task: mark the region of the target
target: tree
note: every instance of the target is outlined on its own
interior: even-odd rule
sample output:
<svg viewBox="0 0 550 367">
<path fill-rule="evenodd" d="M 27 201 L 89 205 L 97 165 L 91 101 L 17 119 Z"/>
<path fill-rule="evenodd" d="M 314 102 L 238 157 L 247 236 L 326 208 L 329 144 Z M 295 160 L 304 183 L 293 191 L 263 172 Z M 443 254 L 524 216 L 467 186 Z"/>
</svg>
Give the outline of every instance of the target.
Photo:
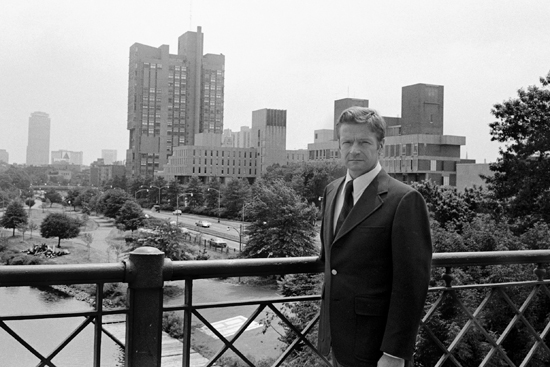
<svg viewBox="0 0 550 367">
<path fill-rule="evenodd" d="M 67 195 L 64 199 L 67 204 L 73 206 L 73 209 L 76 210 L 77 203 L 77 199 L 80 195 L 82 192 L 81 190 L 77 189 L 70 189 L 69 191 L 68 189 Z"/>
<path fill-rule="evenodd" d="M 550 223 L 550 162 L 550 88 L 550 73 L 544 78 L 539 78 L 543 88 L 532 85 L 525 89 L 518 89 L 518 98 L 512 98 L 499 104 L 495 104 L 491 112 L 498 120 L 490 124 L 491 140 L 506 144 L 503 148 L 498 149 L 500 156 L 495 164 L 491 164 L 490 168 L 495 174 L 491 177 L 486 177 L 489 189 L 493 191 L 496 197 L 506 201 L 508 214 L 515 218 L 525 218 L 527 227 L 539 220 Z"/>
<path fill-rule="evenodd" d="M 187 198 L 188 206 L 192 208 L 202 207 L 204 199 L 203 194 L 203 185 L 201 181 L 197 177 L 193 176 L 190 180 L 186 189 L 185 192 L 194 194 L 191 197 L 190 194 Z"/>
<path fill-rule="evenodd" d="M 5 212 L 0 221 L 0 225 L 6 228 L 13 228 L 13 236 L 15 236 L 15 229 L 21 225 L 27 223 L 28 217 L 26 212 L 23 207 L 23 204 L 18 200 L 13 200 L 7 207 Z"/>
<path fill-rule="evenodd" d="M 98 204 L 99 208 L 98 209 L 107 217 L 112 218 L 116 218 L 119 212 L 119 211 L 126 202 L 127 201 L 133 201 L 134 199 L 129 194 L 124 191 L 120 189 L 112 189 L 105 192 L 101 197 Z"/>
<path fill-rule="evenodd" d="M 28 230 L 29 229 L 28 224 L 24 223 L 21 223 L 21 224 L 17 226 L 17 230 L 22 234 L 23 240 L 25 234 Z"/>
<path fill-rule="evenodd" d="M 75 238 L 79 235 L 80 231 L 80 222 L 74 218 L 70 217 L 65 214 L 57 213 L 50 213 L 43 221 L 40 226 L 41 234 L 44 238 L 58 237 L 58 242 L 57 247 L 61 247 L 60 244 L 61 239 Z"/>
<path fill-rule="evenodd" d="M 60 194 L 54 189 L 50 189 L 44 195 L 46 200 L 49 201 L 50 205 L 50 207 L 55 203 L 62 203 L 62 198 Z"/>
<path fill-rule="evenodd" d="M 135 242 L 133 242 L 135 246 L 132 249 L 142 246 L 148 246 L 155 247 L 164 252 L 165 257 L 169 258 L 172 260 L 191 260 L 193 257 L 190 251 L 184 242 L 185 236 L 180 227 L 167 221 L 159 221 L 149 227 L 152 231 L 141 233 L 142 238 Z"/>
<path fill-rule="evenodd" d="M 39 228 L 39 227 L 35 222 L 31 220 L 28 224 L 28 228 L 30 231 L 30 238 L 32 238 L 32 232 Z"/>
<path fill-rule="evenodd" d="M 314 205 L 310 205 L 291 188 L 276 180 L 273 184 L 261 182 L 254 187 L 254 200 L 249 202 L 250 206 L 248 210 L 251 218 L 257 218 L 254 222 L 248 226 L 249 241 L 242 254 L 243 257 L 254 258 L 311 256 L 318 253 L 314 240 L 316 234 L 315 227 L 315 221 L 317 209 Z"/>
<path fill-rule="evenodd" d="M 222 189 L 222 201 L 221 205 L 226 209 L 226 215 L 229 217 L 239 217 L 242 213 L 242 208 L 246 198 L 250 196 L 250 185 L 247 180 L 230 180 Z"/>
<path fill-rule="evenodd" d="M 129 200 L 125 202 L 119 211 L 117 216 L 115 220 L 115 224 L 120 228 L 124 230 L 129 230 L 133 231 L 144 225 L 146 218 L 141 207 L 134 201 Z"/>
<path fill-rule="evenodd" d="M 33 207 L 35 204 L 35 200 L 31 198 L 29 198 L 25 200 L 25 204 L 29 207 L 29 209 Z"/>
<path fill-rule="evenodd" d="M 335 179 L 344 176 L 346 172 L 346 168 L 339 162 L 325 161 L 327 162 L 315 162 L 293 163 L 285 166 L 273 165 L 267 168 L 267 172 L 264 178 L 266 181 L 271 182 L 278 180 L 282 180 L 290 185 L 295 191 L 309 202 L 320 206 L 319 197 L 322 197 L 326 185 Z"/>
</svg>

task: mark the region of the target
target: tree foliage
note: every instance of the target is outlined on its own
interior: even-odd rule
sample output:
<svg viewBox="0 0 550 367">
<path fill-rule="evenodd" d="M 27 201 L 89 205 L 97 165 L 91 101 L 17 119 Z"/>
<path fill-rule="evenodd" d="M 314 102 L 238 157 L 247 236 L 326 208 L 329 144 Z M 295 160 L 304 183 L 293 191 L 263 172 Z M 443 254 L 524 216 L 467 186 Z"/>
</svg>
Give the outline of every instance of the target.
<svg viewBox="0 0 550 367">
<path fill-rule="evenodd" d="M 118 215 L 120 210 L 127 201 L 131 201 L 135 200 L 125 191 L 120 189 L 112 189 L 107 191 L 103 194 L 99 200 L 98 207 L 97 209 L 102 212 L 104 216 L 111 218 L 116 218 Z"/>
<path fill-rule="evenodd" d="M 69 191 L 68 189 L 67 195 L 64 199 L 65 202 L 69 205 L 73 206 L 73 209 L 76 210 L 77 203 L 77 199 L 80 195 L 82 192 L 82 190 L 78 189 L 70 189 Z"/>
<path fill-rule="evenodd" d="M 242 207 L 247 198 L 250 194 L 250 185 L 247 180 L 231 180 L 225 187 L 222 191 L 222 205 L 225 207 L 227 216 L 237 218 L 242 216 Z"/>
<path fill-rule="evenodd" d="M 25 211 L 22 203 L 18 200 L 13 200 L 7 207 L 3 215 L 0 219 L 0 224 L 5 228 L 13 228 L 13 236 L 15 236 L 15 229 L 22 225 L 26 225 L 28 220 L 28 216 L 26 211 Z"/>
<path fill-rule="evenodd" d="M 141 207 L 135 201 L 127 200 L 123 205 L 118 212 L 118 214 L 115 220 L 115 224 L 120 228 L 124 230 L 128 230 L 132 231 L 136 230 L 144 225 L 146 218 Z"/>
<path fill-rule="evenodd" d="M 550 73 L 544 78 L 540 78 L 541 86 L 532 85 L 525 89 L 519 89 L 517 97 L 494 105 L 491 112 L 498 120 L 490 124 L 491 140 L 506 144 L 499 151 L 500 156 L 496 162 L 490 166 L 495 175 L 486 178 L 490 188 L 495 194 L 497 198 L 507 201 L 507 210 L 510 216 L 516 218 L 526 217 L 529 225 L 539 220 L 550 224 L 550 156 Z"/>
<path fill-rule="evenodd" d="M 254 258 L 310 256 L 318 253 L 314 240 L 316 234 L 315 229 L 315 220 L 318 209 L 304 200 L 291 188 L 278 181 L 272 183 L 261 182 L 254 187 L 254 199 L 250 201 L 248 210 L 250 217 L 256 219 L 248 227 L 249 240 L 242 254 L 243 257 Z"/>
<path fill-rule="evenodd" d="M 263 179 L 269 182 L 274 182 L 278 180 L 282 180 L 291 187 L 301 196 L 305 198 L 308 202 L 317 204 L 315 206 L 320 206 L 319 198 L 322 197 L 326 185 L 335 179 L 346 174 L 346 169 L 340 162 L 334 162 L 328 161 L 326 162 L 313 162 L 295 163 L 284 166 L 275 165 L 268 167 L 267 172 Z"/>
<path fill-rule="evenodd" d="M 150 231 L 145 231 L 140 234 L 141 238 L 136 241 L 132 247 L 132 249 L 142 246 L 148 246 L 157 248 L 165 253 L 165 257 L 169 258 L 172 260 L 189 260 L 193 259 L 192 253 L 184 242 L 186 238 L 180 227 L 167 221 L 151 221 L 147 226 Z"/>
<path fill-rule="evenodd" d="M 55 203 L 62 203 L 62 197 L 59 192 L 52 188 L 47 191 L 44 196 L 46 200 L 48 200 L 50 203 L 50 207 Z"/>
<path fill-rule="evenodd" d="M 58 237 L 58 242 L 57 247 L 60 247 L 60 243 L 61 239 L 65 239 L 78 237 L 80 230 L 80 221 L 74 218 L 70 217 L 65 214 L 59 213 L 50 213 L 42 222 L 40 226 L 41 236 L 45 238 Z"/>
</svg>

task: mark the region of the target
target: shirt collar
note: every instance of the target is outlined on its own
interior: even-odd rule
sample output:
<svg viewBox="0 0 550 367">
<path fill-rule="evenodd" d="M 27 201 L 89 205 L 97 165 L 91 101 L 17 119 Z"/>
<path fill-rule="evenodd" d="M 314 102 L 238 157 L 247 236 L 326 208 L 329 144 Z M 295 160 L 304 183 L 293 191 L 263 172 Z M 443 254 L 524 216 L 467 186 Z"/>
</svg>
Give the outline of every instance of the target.
<svg viewBox="0 0 550 367">
<path fill-rule="evenodd" d="M 365 190 L 378 174 L 381 170 L 381 166 L 378 161 L 377 164 L 371 171 L 365 173 L 357 178 L 353 179 L 353 195 L 355 199 L 362 194 L 364 190 Z M 352 179 L 348 171 L 346 177 L 344 184 L 344 188 L 346 183 Z"/>
</svg>

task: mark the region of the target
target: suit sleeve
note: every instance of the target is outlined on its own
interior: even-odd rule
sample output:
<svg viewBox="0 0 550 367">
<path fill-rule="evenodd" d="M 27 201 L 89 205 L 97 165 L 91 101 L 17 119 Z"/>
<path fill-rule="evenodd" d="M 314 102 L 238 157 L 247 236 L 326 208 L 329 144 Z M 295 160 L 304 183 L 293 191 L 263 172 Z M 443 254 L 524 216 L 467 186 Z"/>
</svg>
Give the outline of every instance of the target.
<svg viewBox="0 0 550 367">
<path fill-rule="evenodd" d="M 326 208 L 327 202 L 326 204 L 327 194 L 327 189 L 326 186 L 323 195 L 321 207 L 322 211 L 321 225 L 320 232 L 320 240 L 321 244 L 320 253 L 318 258 L 323 264 L 325 260 L 325 252 L 324 233 L 324 229 L 326 225 L 325 222 L 327 213 L 326 212 Z"/>
<path fill-rule="evenodd" d="M 381 349 L 385 353 L 411 361 L 413 355 L 418 328 L 422 314 L 430 278 L 430 273 L 432 253 L 432 246 L 428 213 L 423 197 L 416 191 L 409 191 L 401 199 L 397 207 L 393 221 L 391 235 L 392 257 L 392 290 L 386 327 Z"/>
</svg>

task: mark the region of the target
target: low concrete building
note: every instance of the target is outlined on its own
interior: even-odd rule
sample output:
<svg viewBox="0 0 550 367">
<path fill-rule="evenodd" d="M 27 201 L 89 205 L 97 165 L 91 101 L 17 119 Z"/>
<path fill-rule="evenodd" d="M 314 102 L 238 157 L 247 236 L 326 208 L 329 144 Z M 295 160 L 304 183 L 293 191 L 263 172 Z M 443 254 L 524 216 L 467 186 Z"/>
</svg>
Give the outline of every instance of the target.
<svg viewBox="0 0 550 367">
<path fill-rule="evenodd" d="M 247 179 L 252 183 L 260 176 L 260 172 L 256 148 L 238 148 L 214 146 L 179 146 L 173 148 L 173 154 L 168 159 L 168 163 L 164 166 L 164 170 L 157 173 L 157 176 L 164 177 L 168 182 L 175 179 L 182 183 L 188 182 L 191 177 L 196 177 L 205 182 L 212 180 L 218 180 L 222 183 L 232 179 Z"/>
</svg>

